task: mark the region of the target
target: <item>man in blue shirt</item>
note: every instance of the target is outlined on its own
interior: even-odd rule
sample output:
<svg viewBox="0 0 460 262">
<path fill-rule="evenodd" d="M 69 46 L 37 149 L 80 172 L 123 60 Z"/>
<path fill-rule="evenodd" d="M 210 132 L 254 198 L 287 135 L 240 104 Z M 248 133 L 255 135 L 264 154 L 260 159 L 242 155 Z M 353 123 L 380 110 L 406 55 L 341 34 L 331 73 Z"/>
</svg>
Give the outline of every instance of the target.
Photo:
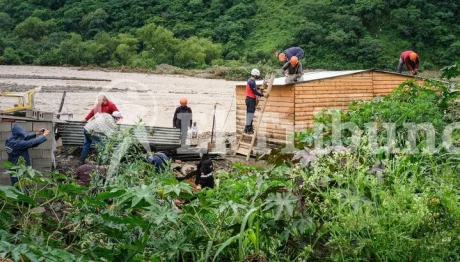
<svg viewBox="0 0 460 262">
<path fill-rule="evenodd" d="M 30 157 L 28 151 L 29 148 L 34 148 L 47 141 L 46 137 L 50 132 L 49 130 L 41 129 L 34 133 L 26 134 L 25 129 L 19 125 L 15 124 L 12 129 L 12 135 L 8 137 L 7 141 L 5 143 L 5 148 L 8 155 L 8 161 L 14 164 L 17 164 L 20 157 L 23 157 L 25 161 L 27 166 L 30 166 Z M 18 177 L 11 177 L 12 186 L 18 182 Z"/>
<path fill-rule="evenodd" d="M 304 55 L 304 50 L 299 47 L 292 47 L 285 50 L 281 53 L 279 55 L 279 59 L 282 63 L 291 61 L 291 58 L 294 56 L 298 58 L 298 61 L 301 61 Z"/>
</svg>

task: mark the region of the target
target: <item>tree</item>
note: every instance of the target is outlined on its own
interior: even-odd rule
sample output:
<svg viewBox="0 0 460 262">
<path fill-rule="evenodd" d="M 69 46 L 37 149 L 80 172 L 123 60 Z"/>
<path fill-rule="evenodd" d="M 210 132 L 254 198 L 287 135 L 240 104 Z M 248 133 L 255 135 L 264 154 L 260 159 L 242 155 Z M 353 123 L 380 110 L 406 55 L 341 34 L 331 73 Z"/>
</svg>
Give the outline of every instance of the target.
<svg viewBox="0 0 460 262">
<path fill-rule="evenodd" d="M 0 57 L 0 62 L 1 64 L 12 65 L 21 64 L 21 61 L 19 56 L 15 51 L 15 50 L 9 47 L 5 49 L 5 50 L 2 57 Z"/>
<path fill-rule="evenodd" d="M 13 25 L 13 21 L 9 14 L 8 14 L 4 12 L 0 12 L 0 29 L 2 29 L 9 30 Z"/>
<path fill-rule="evenodd" d="M 177 65 L 185 68 L 202 67 L 205 65 L 210 65 L 212 61 L 220 56 L 221 50 L 221 46 L 214 44 L 208 39 L 201 39 L 197 37 L 192 37 L 180 43 L 179 49 L 175 56 L 175 60 Z"/>
<path fill-rule="evenodd" d="M 47 21 L 43 21 L 39 18 L 35 17 L 29 17 L 15 27 L 14 32 L 17 35 L 22 38 L 31 38 L 35 40 L 39 40 L 46 34 L 53 30 L 56 26 L 55 22 L 52 20 Z"/>
<path fill-rule="evenodd" d="M 88 65 L 88 55 L 86 46 L 82 39 L 81 35 L 73 33 L 70 39 L 63 41 L 59 46 L 59 52 L 62 59 L 63 64 L 75 65 L 79 66 L 82 65 Z"/>
<path fill-rule="evenodd" d="M 104 9 L 100 8 L 99 8 L 94 11 L 84 16 L 80 23 L 81 27 L 86 30 L 86 35 L 89 36 L 93 36 L 97 34 L 98 32 L 106 30 L 108 26 L 107 21 L 109 17 L 109 16 Z"/>
<path fill-rule="evenodd" d="M 178 49 L 179 40 L 175 38 L 172 32 L 161 26 L 157 26 L 153 24 L 149 24 L 137 30 L 137 36 L 141 39 L 147 50 L 152 51 L 154 55 L 154 58 L 157 63 L 168 63 L 175 66 L 174 58 L 176 53 Z"/>
</svg>

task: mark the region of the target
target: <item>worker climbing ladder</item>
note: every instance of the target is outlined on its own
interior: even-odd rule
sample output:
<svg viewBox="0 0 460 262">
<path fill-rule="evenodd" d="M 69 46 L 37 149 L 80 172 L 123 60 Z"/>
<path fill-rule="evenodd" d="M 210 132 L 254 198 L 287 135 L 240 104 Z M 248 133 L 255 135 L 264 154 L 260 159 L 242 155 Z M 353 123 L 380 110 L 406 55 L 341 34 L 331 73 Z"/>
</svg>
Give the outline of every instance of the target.
<svg viewBox="0 0 460 262">
<path fill-rule="evenodd" d="M 234 155 L 238 154 L 245 155 L 248 161 L 252 152 L 257 136 L 260 127 L 262 122 L 263 117 L 268 100 L 269 95 L 275 78 L 274 74 L 270 74 L 265 77 L 261 89 L 266 89 L 266 97 L 262 100 L 263 103 L 261 107 L 261 112 L 258 118 L 257 125 L 255 130 L 253 134 L 246 134 L 244 131 L 238 141 L 235 151 Z M 251 143 L 245 142 L 246 137 L 247 138 L 251 139 Z"/>
</svg>

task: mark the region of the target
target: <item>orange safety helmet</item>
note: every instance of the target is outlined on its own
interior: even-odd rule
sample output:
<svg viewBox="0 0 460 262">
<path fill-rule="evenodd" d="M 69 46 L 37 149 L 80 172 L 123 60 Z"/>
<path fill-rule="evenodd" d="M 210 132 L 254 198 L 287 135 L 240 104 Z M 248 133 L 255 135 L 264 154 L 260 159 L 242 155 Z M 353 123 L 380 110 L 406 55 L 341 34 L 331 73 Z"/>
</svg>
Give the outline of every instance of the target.
<svg viewBox="0 0 460 262">
<path fill-rule="evenodd" d="M 280 53 L 279 56 L 279 61 L 282 62 L 286 61 L 286 57 L 285 53 Z"/>
<path fill-rule="evenodd" d="M 415 52 L 411 52 L 413 53 L 410 53 L 410 60 L 415 61 L 418 57 L 418 56 Z"/>
<path fill-rule="evenodd" d="M 297 65 L 299 61 L 297 57 L 296 56 L 292 56 L 292 57 L 290 61 L 290 62 L 292 66 L 296 66 Z"/>
<path fill-rule="evenodd" d="M 183 106 L 187 105 L 188 101 L 187 98 L 184 97 L 180 99 L 180 105 Z"/>
</svg>

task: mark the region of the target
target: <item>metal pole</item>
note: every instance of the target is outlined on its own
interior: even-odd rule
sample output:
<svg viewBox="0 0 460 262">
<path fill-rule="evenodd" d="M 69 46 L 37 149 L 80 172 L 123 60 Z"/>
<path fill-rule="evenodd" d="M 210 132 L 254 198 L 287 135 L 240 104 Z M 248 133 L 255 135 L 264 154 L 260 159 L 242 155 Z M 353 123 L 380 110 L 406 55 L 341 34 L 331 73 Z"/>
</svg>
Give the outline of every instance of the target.
<svg viewBox="0 0 460 262">
<path fill-rule="evenodd" d="M 60 119 L 60 114 L 62 110 L 64 103 L 66 95 L 66 91 L 64 91 L 63 94 L 59 108 L 57 118 Z"/>
<path fill-rule="evenodd" d="M 214 106 L 213 121 L 212 127 L 211 142 L 212 147 L 213 145 L 214 132 L 215 126 L 215 117 L 217 102 Z"/>
</svg>

